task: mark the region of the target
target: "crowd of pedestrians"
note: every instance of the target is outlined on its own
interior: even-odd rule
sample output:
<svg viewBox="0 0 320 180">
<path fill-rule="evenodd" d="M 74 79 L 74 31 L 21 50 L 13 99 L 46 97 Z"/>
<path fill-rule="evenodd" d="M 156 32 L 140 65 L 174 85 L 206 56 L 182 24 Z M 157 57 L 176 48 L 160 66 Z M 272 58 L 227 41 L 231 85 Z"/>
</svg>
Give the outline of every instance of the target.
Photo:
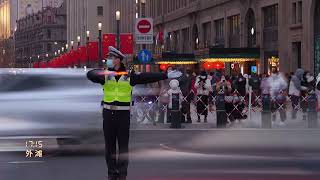
<svg viewBox="0 0 320 180">
<path fill-rule="evenodd" d="M 194 72 L 190 69 L 177 69 L 171 66 L 165 71 L 169 72 L 174 71 L 181 72 L 182 75 L 176 79 L 179 83 L 179 88 L 183 96 L 181 104 L 181 123 L 192 123 L 191 106 L 194 103 L 197 120 L 193 121 L 208 123 L 208 111 L 214 111 L 216 96 L 223 93 L 225 100 L 225 109 L 229 122 L 246 120 L 248 116 L 248 108 L 249 104 L 253 107 L 262 107 L 261 96 L 270 97 L 271 104 L 272 120 L 275 121 L 278 113 L 280 118 L 279 125 L 286 125 L 288 107 L 292 107 L 290 119 L 296 119 L 298 111 L 302 111 L 302 120 L 306 120 L 308 107 L 308 98 L 313 95 L 320 98 L 320 73 L 316 78 L 308 71 L 301 69 L 297 69 L 295 73 L 286 74 L 275 70 L 270 74 L 257 74 L 253 73 L 250 75 L 239 73 L 234 73 L 230 76 L 221 71 L 207 72 L 204 68 L 198 72 Z M 160 82 L 159 106 L 164 107 L 170 103 L 170 98 L 166 95 L 170 88 L 170 83 L 171 79 Z M 164 122 L 165 111 L 161 111 L 159 122 Z M 171 121 L 170 112 L 167 115 L 169 123 Z M 251 102 L 249 102 L 249 93 L 251 96 Z M 319 108 L 320 101 L 317 106 Z"/>
</svg>

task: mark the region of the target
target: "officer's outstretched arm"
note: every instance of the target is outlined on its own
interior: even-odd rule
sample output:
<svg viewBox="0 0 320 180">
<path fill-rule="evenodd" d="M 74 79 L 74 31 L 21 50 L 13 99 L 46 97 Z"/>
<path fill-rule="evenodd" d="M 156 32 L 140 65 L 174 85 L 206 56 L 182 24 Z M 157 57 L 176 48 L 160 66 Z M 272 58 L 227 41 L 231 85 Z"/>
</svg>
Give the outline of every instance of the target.
<svg viewBox="0 0 320 180">
<path fill-rule="evenodd" d="M 98 84 L 104 85 L 105 83 L 105 77 L 103 73 L 105 71 L 101 69 L 92 69 L 94 70 L 90 70 L 87 74 L 87 78 L 91 81 L 95 83 L 100 83 Z"/>
<path fill-rule="evenodd" d="M 133 86 L 134 86 L 138 84 L 145 84 L 157 82 L 163 80 L 168 79 L 167 74 L 163 73 L 142 73 L 138 74 L 132 73 L 130 75 L 130 85 Z"/>
</svg>

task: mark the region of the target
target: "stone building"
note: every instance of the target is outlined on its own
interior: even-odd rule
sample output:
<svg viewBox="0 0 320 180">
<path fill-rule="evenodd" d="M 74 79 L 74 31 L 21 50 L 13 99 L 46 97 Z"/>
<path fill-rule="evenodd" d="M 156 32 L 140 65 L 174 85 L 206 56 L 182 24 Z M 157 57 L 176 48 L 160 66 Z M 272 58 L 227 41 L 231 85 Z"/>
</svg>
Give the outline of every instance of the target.
<svg viewBox="0 0 320 180">
<path fill-rule="evenodd" d="M 89 41 L 98 41 L 98 23 L 101 22 L 102 24 L 102 32 L 105 33 L 110 26 L 108 22 L 108 16 L 112 13 L 108 11 L 107 0 L 66 0 L 67 12 L 67 40 L 69 45 L 71 46 L 71 41 L 73 41 L 76 47 L 78 43 L 78 36 L 80 36 L 80 45 L 86 45 L 87 33 L 85 32 L 89 31 Z"/>
<path fill-rule="evenodd" d="M 13 67 L 14 59 L 14 41 L 13 36 L 16 25 L 17 13 L 17 0 L 0 0 L 0 68 L 9 67 Z"/>
<path fill-rule="evenodd" d="M 209 52 L 209 47 L 238 48 L 260 48 L 260 60 L 256 61 L 260 73 L 267 73 L 275 68 L 285 72 L 290 72 L 299 67 L 318 73 L 320 69 L 320 1 L 316 0 L 174 0 L 147 0 L 147 16 L 154 17 L 154 36 L 159 38 L 162 33 L 164 35 L 162 44 L 158 38 L 153 52 L 158 53 L 164 50 L 169 50 L 184 53 L 194 53 L 200 56 L 207 56 Z"/>
<path fill-rule="evenodd" d="M 31 63 L 45 60 L 49 59 L 55 55 L 54 53 L 61 49 L 61 47 L 65 47 L 67 42 L 66 23 L 66 8 L 64 3 L 58 8 L 53 7 L 49 7 L 37 13 L 29 15 L 17 21 L 17 29 L 15 33 L 15 41 L 16 67 L 29 67 Z M 48 57 L 46 56 L 48 53 Z"/>
</svg>

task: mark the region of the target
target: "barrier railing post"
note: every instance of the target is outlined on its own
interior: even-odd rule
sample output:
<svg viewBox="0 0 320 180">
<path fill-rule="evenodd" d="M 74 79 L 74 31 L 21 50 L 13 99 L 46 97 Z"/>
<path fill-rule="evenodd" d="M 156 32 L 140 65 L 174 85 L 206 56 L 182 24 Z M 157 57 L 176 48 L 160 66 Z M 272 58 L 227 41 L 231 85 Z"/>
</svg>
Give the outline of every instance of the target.
<svg viewBox="0 0 320 180">
<path fill-rule="evenodd" d="M 307 117 L 308 115 L 307 122 L 307 127 L 310 128 L 317 128 L 318 124 L 317 115 L 317 98 L 315 93 L 314 92 L 310 92 L 308 96 L 308 102 Z"/>
<path fill-rule="evenodd" d="M 172 107 L 170 107 L 170 114 L 171 124 L 170 128 L 181 128 L 181 120 L 180 105 L 181 101 L 180 103 L 180 94 L 178 93 L 172 93 L 171 99 L 172 105 Z"/>
<path fill-rule="evenodd" d="M 271 113 L 271 98 L 269 94 L 266 94 L 262 95 L 262 104 L 261 119 L 262 123 L 261 121 L 261 126 L 262 128 L 266 128 L 270 129 L 272 128 Z"/>
<path fill-rule="evenodd" d="M 217 95 L 216 98 L 216 108 L 217 124 L 217 128 L 226 128 L 227 122 L 227 117 L 225 103 L 225 95 L 222 89 Z"/>
<path fill-rule="evenodd" d="M 248 111 L 248 117 L 249 121 L 251 121 L 251 117 L 252 105 L 252 86 L 249 86 L 249 96 Z"/>
</svg>

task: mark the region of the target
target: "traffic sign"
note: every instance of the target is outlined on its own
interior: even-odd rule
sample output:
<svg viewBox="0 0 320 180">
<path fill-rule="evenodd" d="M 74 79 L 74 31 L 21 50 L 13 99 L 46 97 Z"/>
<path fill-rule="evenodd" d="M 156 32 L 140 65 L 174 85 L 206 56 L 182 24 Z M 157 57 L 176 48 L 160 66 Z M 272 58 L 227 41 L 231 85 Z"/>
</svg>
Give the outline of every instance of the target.
<svg viewBox="0 0 320 180">
<path fill-rule="evenodd" d="M 135 32 L 136 44 L 153 44 L 153 19 L 151 18 L 137 18 L 135 26 Z"/>
<path fill-rule="evenodd" d="M 143 50 L 141 50 L 138 55 L 138 58 L 141 63 L 146 63 L 151 61 L 152 57 L 152 56 L 151 52 L 145 49 Z"/>
</svg>

